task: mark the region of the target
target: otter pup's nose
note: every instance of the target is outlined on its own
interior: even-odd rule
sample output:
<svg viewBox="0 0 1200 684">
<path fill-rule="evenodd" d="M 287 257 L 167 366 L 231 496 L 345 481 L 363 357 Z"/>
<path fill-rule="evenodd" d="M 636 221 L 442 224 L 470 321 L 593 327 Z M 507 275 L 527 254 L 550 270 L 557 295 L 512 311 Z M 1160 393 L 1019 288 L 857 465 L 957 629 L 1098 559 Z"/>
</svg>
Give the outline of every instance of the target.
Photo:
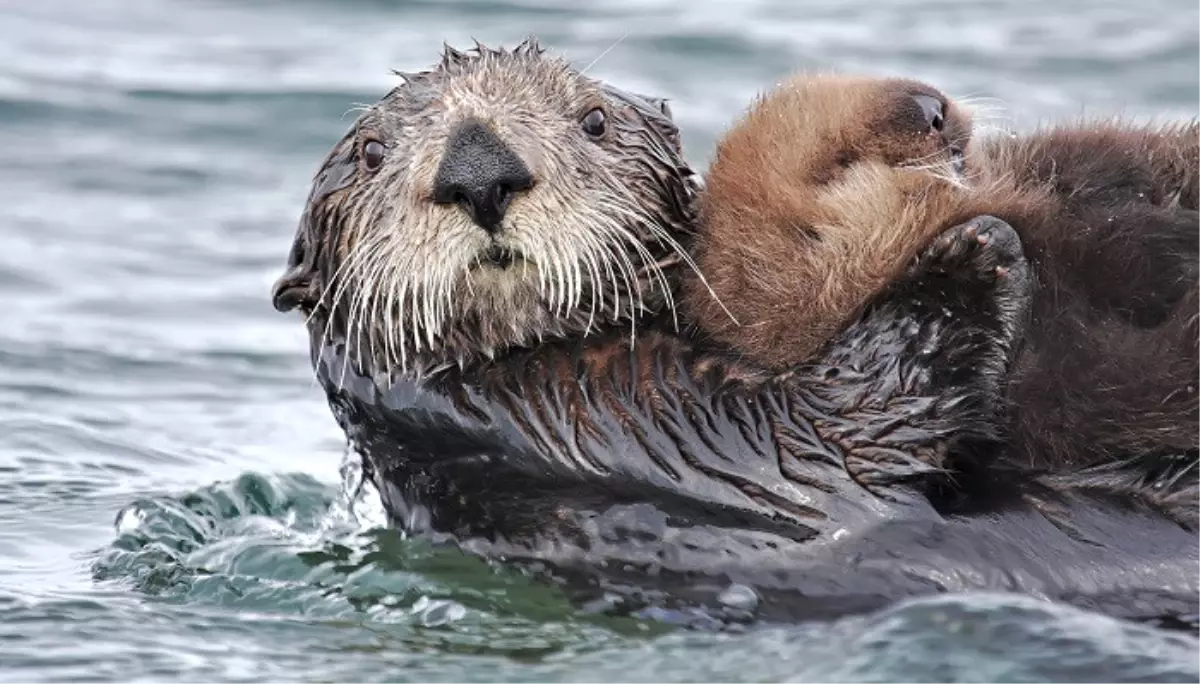
<svg viewBox="0 0 1200 684">
<path fill-rule="evenodd" d="M 451 136 L 434 180 L 433 199 L 439 203 L 457 203 L 469 214 L 474 222 L 489 233 L 497 231 L 514 193 L 529 189 L 533 184 L 532 177 L 522 160 L 484 125 L 476 120 L 468 120 L 457 127 Z"/>
</svg>

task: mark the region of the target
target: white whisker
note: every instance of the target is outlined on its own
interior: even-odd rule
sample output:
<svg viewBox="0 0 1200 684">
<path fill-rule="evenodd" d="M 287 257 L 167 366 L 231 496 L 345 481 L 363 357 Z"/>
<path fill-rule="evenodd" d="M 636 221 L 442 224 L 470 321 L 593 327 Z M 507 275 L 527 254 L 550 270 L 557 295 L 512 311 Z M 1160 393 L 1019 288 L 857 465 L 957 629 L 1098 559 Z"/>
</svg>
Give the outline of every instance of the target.
<svg viewBox="0 0 1200 684">
<path fill-rule="evenodd" d="M 588 70 L 594 66 L 610 52 L 628 37 L 629 32 L 626 32 L 583 69 L 579 73 L 581 75 L 585 74 Z"/>
</svg>

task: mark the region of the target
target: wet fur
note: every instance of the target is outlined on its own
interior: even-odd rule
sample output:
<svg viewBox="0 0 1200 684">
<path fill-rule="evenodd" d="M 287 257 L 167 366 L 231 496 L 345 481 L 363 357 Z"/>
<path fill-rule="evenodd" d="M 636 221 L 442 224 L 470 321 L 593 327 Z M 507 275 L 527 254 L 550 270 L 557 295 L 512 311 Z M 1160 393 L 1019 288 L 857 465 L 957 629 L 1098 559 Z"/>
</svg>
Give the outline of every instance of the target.
<svg viewBox="0 0 1200 684">
<path fill-rule="evenodd" d="M 1024 523 L 995 523 L 1014 510 L 1046 529 L 1058 553 L 1119 553 L 1124 543 L 1078 516 L 1093 504 L 1063 499 L 1041 484 L 996 482 L 989 496 L 947 518 L 928 494 L 926 483 L 946 454 L 994 442 L 996 383 L 1012 355 L 1031 285 L 1015 234 L 1004 223 L 982 221 L 953 229 L 838 335 L 823 358 L 766 379 L 669 331 L 667 319 L 647 320 L 634 343 L 619 328 L 515 350 L 494 364 L 455 367 L 386 388 L 357 373 L 340 380 L 341 351 L 313 336 L 314 365 L 350 443 L 363 453 L 393 522 L 404 529 L 549 576 L 580 602 L 603 597 L 621 611 L 647 606 L 720 607 L 715 597 L 729 582 L 745 582 L 765 599 L 756 616 L 771 619 L 813 619 L 877 608 L 903 596 L 970 588 L 1029 591 L 1034 587 L 994 580 L 1031 555 L 1004 552 L 1025 534 Z M 1141 579 L 1126 577 L 1096 583 L 1107 591 Z M 973 228 L 997 236 L 989 246 L 970 239 Z M 1115 516 L 1146 516 L 1146 510 L 1117 507 Z M 1145 607 L 1125 605 L 1113 609 L 1132 615 Z M 1071 584 L 1037 589 L 1056 596 Z M 996 277 L 997 264 L 1009 269 L 1008 277 Z M 1042 514 L 1039 501 L 1058 508 Z"/>
<path fill-rule="evenodd" d="M 357 127 L 329 154 L 316 178 L 284 273 L 274 291 L 276 307 L 306 312 L 313 365 L 336 418 L 380 493 L 392 522 L 408 532 L 551 575 L 580 598 L 621 594 L 633 605 L 715 605 L 714 596 L 732 580 L 760 591 L 763 616 L 804 620 L 876 608 L 905 596 L 971 589 L 1022 591 L 1089 603 L 1116 596 L 1103 610 L 1130 617 L 1178 616 L 1195 604 L 1195 541 L 1135 501 L 1078 496 L 1038 481 L 995 478 L 987 493 L 965 502 L 941 495 L 948 456 L 995 445 L 999 389 L 1021 336 L 1032 283 L 1015 234 L 1003 222 L 981 219 L 950 228 L 883 289 L 817 358 L 779 374 L 679 335 L 667 292 L 652 293 L 654 278 L 644 277 L 646 306 L 581 325 L 586 309 L 571 308 L 561 325 L 504 331 L 513 311 L 502 308 L 451 321 L 451 344 L 427 347 L 405 369 L 357 339 L 347 313 L 326 297 L 355 241 L 371 229 L 406 227 L 388 222 L 361 223 L 365 175 L 357 157 Z M 612 99 L 624 128 L 607 157 L 624 182 L 643 189 L 644 212 L 681 245 L 690 246 L 695 188 L 668 111 L 660 100 L 635 96 L 592 82 L 590 91 Z M 448 52 L 437 72 L 466 70 L 486 59 L 497 86 L 545 77 L 540 49 L 523 47 L 515 51 Z M 660 268 L 674 289 L 687 269 L 686 260 L 655 240 L 655 227 L 634 225 L 646 248 L 664 255 Z M 544 106 L 528 90 L 505 91 L 535 109 Z M 392 196 L 403 196 L 408 175 L 391 175 Z M 445 214 L 443 227 L 454 234 L 461 226 Z M 1029 543 L 1044 545 L 1045 556 L 1030 555 Z M 973 238 L 980 231 L 996 238 L 986 245 Z M 487 342 L 496 345 L 494 356 L 477 352 Z M 1145 571 L 1124 570 L 1147 557 Z M 423 81 L 448 86 L 445 74 Z"/>
<path fill-rule="evenodd" d="M 603 605 L 608 612 L 675 609 L 696 617 L 697 606 L 719 620 L 815 620 L 878 609 L 904 597 L 973 590 L 1028 592 L 1134 620 L 1189 615 L 1195 611 L 1195 537 L 1136 500 L 1098 495 L 1044 478 L 993 478 L 966 502 L 947 499 L 929 488 L 947 455 L 995 443 L 996 366 L 1011 357 L 1032 284 L 1015 233 L 1005 224 L 987 219 L 956 227 L 880 294 L 816 359 L 780 376 L 763 378 L 666 330 L 667 320 L 647 320 L 635 344 L 616 328 L 589 338 L 556 340 L 512 354 L 500 362 L 446 370 L 383 388 L 367 376 L 340 378 L 340 347 L 313 342 L 314 366 L 351 445 L 361 452 L 394 524 L 410 532 L 546 576 L 580 604 Z M 720 594 L 731 582 L 751 587 L 762 600 L 750 611 L 722 606 Z M 984 246 L 972 237 L 980 231 L 995 239 Z"/>
<path fill-rule="evenodd" d="M 1038 286 L 1023 352 L 1008 380 L 1008 447 L 995 467 L 1066 473 L 1106 464 L 1122 463 L 1141 475 L 1109 477 L 1110 492 L 1156 498 L 1188 525 L 1194 525 L 1198 436 L 1197 278 L 1197 125 L 1144 128 L 1108 122 L 1058 127 L 1021 137 L 973 141 L 967 146 L 966 173 L 958 178 L 937 152 L 931 152 L 929 131 L 906 102 L 907 94 L 931 92 L 929 86 L 896 79 L 801 75 L 761 98 L 721 141 L 706 178 L 696 259 L 707 278 L 706 291 L 685 284 L 684 308 L 702 336 L 745 362 L 780 371 L 813 356 L 940 233 L 977 215 L 994 215 L 1017 228 Z M 970 115 L 948 99 L 941 146 L 965 145 L 970 134 Z M 963 461 L 959 466 L 973 470 L 986 466 Z M 707 286 L 722 299 L 716 308 Z"/>
</svg>

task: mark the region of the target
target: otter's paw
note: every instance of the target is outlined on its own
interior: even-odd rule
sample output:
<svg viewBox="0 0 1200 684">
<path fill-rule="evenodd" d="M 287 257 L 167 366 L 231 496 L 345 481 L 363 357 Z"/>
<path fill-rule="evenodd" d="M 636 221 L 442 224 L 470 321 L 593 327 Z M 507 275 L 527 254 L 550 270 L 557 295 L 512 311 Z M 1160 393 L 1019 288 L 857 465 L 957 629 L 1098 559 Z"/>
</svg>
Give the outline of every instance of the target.
<svg viewBox="0 0 1200 684">
<path fill-rule="evenodd" d="M 888 488 L 893 499 L 904 496 L 903 486 L 934 480 L 968 460 L 988 459 L 1003 432 L 1004 387 L 1032 297 L 1033 280 L 1017 233 L 1006 223 L 987 215 L 947 230 L 922 253 L 913 266 L 872 299 L 861 315 L 836 338 L 809 370 L 808 382 L 828 403 L 829 419 L 822 422 L 823 437 L 841 446 L 849 475 L 877 495 Z"/>
<path fill-rule="evenodd" d="M 906 274 L 909 278 L 938 274 L 985 282 L 1007 279 L 1018 286 L 1029 277 L 1029 269 L 1025 260 L 1020 236 L 1009 224 L 995 217 L 984 215 L 948 229 L 940 235 L 919 255 Z"/>
<path fill-rule="evenodd" d="M 1022 324 L 1032 301 L 1032 278 L 1030 266 L 1025 258 L 1021 238 L 1013 227 L 998 218 L 984 215 L 948 229 L 940 235 L 921 253 L 902 279 L 910 293 L 924 295 L 927 304 L 941 306 L 956 313 L 994 316 L 991 326 L 981 319 L 977 321 L 985 328 L 996 327 L 1003 338 L 1015 342 L 1020 335 Z"/>
</svg>

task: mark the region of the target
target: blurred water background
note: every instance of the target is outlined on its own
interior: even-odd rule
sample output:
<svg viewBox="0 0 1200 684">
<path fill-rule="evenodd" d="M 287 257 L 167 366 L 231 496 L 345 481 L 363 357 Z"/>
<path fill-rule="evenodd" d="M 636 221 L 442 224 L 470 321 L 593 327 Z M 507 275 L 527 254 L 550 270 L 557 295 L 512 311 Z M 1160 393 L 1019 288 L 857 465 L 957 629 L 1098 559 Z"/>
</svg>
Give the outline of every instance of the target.
<svg viewBox="0 0 1200 684">
<path fill-rule="evenodd" d="M 395 83 L 389 69 L 417 69 L 434 62 L 443 41 L 513 44 L 529 33 L 582 66 L 609 50 L 589 72 L 627 88 L 670 97 L 692 160 L 703 167 L 717 133 L 755 94 L 792 69 L 810 67 L 907 75 L 931 81 L 953 95 L 996 98 L 995 122 L 1021 128 L 1051 117 L 1082 114 L 1189 119 L 1197 115 L 1200 8 L 1194 0 L 1107 2 L 1075 0 L 742 0 L 443 1 L 325 0 L 0 0 L 0 680 L 638 680 L 951 680 L 1200 680 L 1196 639 L 1030 601 L 983 596 L 922 601 L 835 624 L 719 634 L 674 631 L 653 623 L 582 616 L 552 591 L 459 555 L 431 550 L 378 528 L 377 501 L 359 500 L 357 519 L 342 496 L 342 438 L 310 373 L 300 320 L 273 312 L 267 290 L 280 271 L 315 165 L 352 120 L 351 105 L 375 100 Z"/>
</svg>

